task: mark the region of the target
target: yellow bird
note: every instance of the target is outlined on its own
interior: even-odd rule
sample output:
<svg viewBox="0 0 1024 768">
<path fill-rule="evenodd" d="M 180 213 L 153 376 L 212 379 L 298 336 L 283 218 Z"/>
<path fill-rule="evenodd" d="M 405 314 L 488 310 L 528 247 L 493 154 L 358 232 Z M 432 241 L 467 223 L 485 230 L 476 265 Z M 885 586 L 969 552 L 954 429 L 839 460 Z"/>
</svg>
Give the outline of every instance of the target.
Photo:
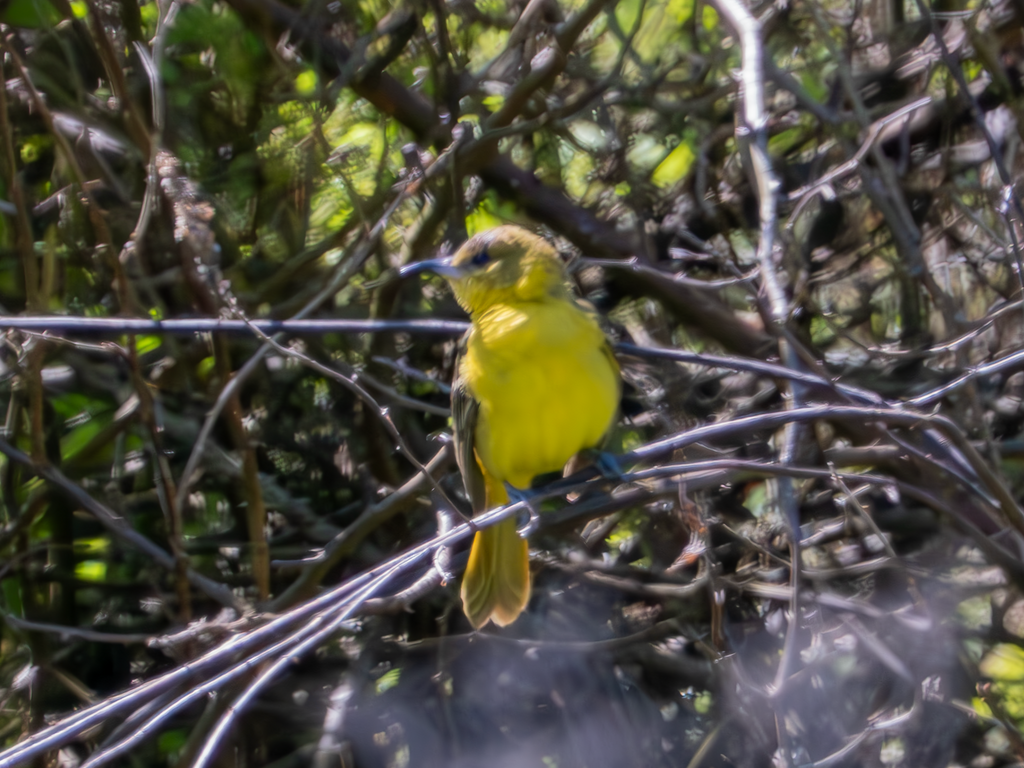
<svg viewBox="0 0 1024 768">
<path fill-rule="evenodd" d="M 578 451 L 598 446 L 615 419 L 620 397 L 620 370 L 594 313 L 576 301 L 567 285 L 565 270 L 553 246 L 519 226 L 502 226 L 472 237 L 449 259 L 421 262 L 402 273 L 431 270 L 447 278 L 460 305 L 470 314 L 472 326 L 463 339 L 452 392 L 452 409 L 457 461 L 476 514 L 509 503 L 508 486 L 525 491 L 537 475 L 561 470 Z M 473 627 L 480 628 L 490 620 L 503 627 L 513 622 L 526 607 L 531 592 L 527 544 L 510 518 L 475 535 L 461 591 L 464 610 Z"/>
</svg>

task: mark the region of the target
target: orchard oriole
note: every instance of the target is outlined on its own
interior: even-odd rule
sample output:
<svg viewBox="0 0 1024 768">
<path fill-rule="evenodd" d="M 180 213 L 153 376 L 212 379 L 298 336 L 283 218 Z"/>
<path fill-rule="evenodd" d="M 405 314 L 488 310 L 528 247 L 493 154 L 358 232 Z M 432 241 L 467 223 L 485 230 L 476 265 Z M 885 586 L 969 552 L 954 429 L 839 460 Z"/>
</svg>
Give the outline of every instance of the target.
<svg viewBox="0 0 1024 768">
<path fill-rule="evenodd" d="M 594 312 L 573 299 L 558 252 L 546 241 L 519 226 L 503 226 L 472 236 L 451 258 L 414 265 L 413 271 L 431 270 L 447 278 L 460 305 L 470 314 L 472 326 L 462 340 L 452 393 L 452 411 L 457 460 L 476 514 L 509 503 L 507 486 L 526 491 L 536 476 L 560 470 L 577 452 L 597 446 L 614 421 L 620 397 L 619 368 Z M 473 626 L 479 628 L 491 620 L 503 627 L 518 618 L 531 595 L 527 545 L 511 518 L 476 533 L 461 589 L 464 611 Z"/>
</svg>

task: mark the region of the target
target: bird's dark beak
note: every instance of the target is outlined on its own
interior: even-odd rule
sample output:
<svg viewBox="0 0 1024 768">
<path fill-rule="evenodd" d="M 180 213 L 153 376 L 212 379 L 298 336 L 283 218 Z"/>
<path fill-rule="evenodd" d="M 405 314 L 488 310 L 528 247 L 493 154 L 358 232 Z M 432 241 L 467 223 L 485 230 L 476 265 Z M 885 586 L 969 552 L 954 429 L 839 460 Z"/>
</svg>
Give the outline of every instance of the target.
<svg viewBox="0 0 1024 768">
<path fill-rule="evenodd" d="M 411 264 L 404 267 L 399 270 L 399 277 L 403 279 L 412 276 L 418 275 L 425 272 L 431 272 L 446 278 L 455 279 L 459 279 L 465 277 L 465 272 L 461 269 L 453 265 L 451 257 L 421 261 Z"/>
</svg>

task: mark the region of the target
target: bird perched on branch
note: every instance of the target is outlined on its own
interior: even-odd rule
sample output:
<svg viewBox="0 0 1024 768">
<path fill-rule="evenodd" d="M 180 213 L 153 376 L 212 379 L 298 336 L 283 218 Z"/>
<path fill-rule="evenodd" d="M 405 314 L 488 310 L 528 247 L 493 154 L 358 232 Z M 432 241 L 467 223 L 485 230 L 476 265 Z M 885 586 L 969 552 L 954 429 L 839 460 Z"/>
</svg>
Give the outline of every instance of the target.
<svg viewBox="0 0 1024 768">
<path fill-rule="evenodd" d="M 452 392 L 452 410 L 457 459 L 475 514 L 509 503 L 509 492 L 527 491 L 536 476 L 560 470 L 580 451 L 598 446 L 615 419 L 620 393 L 619 368 L 593 311 L 576 301 L 567 285 L 565 270 L 554 248 L 543 239 L 518 226 L 502 226 L 471 237 L 451 258 L 415 264 L 404 273 L 430 270 L 446 277 L 459 303 L 471 316 L 472 326 L 463 339 Z M 461 590 L 464 612 L 476 629 L 492 620 L 500 626 L 511 624 L 525 608 L 531 593 L 527 543 L 519 536 L 514 518 L 476 532 Z"/>
</svg>

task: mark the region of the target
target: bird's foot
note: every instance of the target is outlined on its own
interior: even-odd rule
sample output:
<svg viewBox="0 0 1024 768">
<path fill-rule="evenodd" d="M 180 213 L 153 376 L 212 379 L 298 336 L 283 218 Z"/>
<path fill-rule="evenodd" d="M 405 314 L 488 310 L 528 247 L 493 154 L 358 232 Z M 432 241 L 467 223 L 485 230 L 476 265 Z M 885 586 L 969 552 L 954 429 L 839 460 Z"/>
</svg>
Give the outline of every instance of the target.
<svg viewBox="0 0 1024 768">
<path fill-rule="evenodd" d="M 589 451 L 594 461 L 594 465 L 602 477 L 606 480 L 622 484 L 625 473 L 614 454 L 601 450 L 592 449 Z"/>
<path fill-rule="evenodd" d="M 505 487 L 511 503 L 521 503 L 525 505 L 525 509 L 519 517 L 519 524 L 516 531 L 522 538 L 527 538 L 539 527 L 539 515 L 534 502 L 536 495 L 533 491 L 515 488 L 506 482 Z"/>
</svg>

